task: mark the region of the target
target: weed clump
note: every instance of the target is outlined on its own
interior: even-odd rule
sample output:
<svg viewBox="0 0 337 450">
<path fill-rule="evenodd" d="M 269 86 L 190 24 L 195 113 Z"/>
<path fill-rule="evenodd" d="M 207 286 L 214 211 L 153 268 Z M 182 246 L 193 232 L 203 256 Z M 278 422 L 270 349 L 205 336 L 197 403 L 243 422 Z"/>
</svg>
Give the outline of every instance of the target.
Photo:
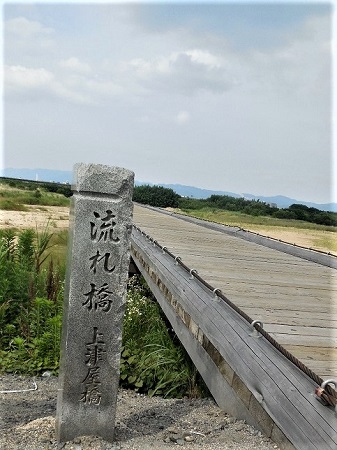
<svg viewBox="0 0 337 450">
<path fill-rule="evenodd" d="M 51 258 L 47 264 L 52 236 L 47 227 L 41 232 L 28 229 L 23 231 L 17 235 L 13 230 L 2 231 L 0 235 L 0 365 L 1 371 L 31 374 L 36 374 L 43 370 L 57 371 L 59 362 L 61 324 L 62 320 L 62 302 L 64 282 L 64 266 L 60 265 L 54 266 Z"/>
<path fill-rule="evenodd" d="M 128 300 L 124 319 L 123 338 L 123 345 L 121 359 L 121 386 L 131 388 L 149 395 L 161 395 L 165 397 L 180 398 L 184 396 L 193 397 L 200 397 L 205 389 L 203 383 L 188 355 L 180 343 L 163 314 L 157 302 L 153 297 L 151 292 L 140 277 L 134 277 L 129 280 L 128 291 Z"/>
</svg>

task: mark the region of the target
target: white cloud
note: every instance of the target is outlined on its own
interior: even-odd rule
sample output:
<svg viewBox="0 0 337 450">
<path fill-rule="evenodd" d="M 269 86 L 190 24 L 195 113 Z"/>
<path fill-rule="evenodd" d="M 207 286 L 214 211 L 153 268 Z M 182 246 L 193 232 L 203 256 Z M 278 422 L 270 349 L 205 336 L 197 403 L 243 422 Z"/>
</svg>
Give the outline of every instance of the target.
<svg viewBox="0 0 337 450">
<path fill-rule="evenodd" d="M 83 73 L 65 72 L 52 72 L 44 68 L 34 68 L 13 65 L 4 67 L 6 96 L 14 95 L 17 99 L 25 99 L 29 98 L 33 100 L 44 98 L 58 98 L 72 103 L 81 104 L 98 104 L 108 98 L 119 96 L 124 92 L 122 87 L 110 80 L 83 76 Z M 74 58 L 69 66 L 78 68 L 81 67 Z M 65 66 L 60 64 L 61 67 Z"/>
<path fill-rule="evenodd" d="M 71 102 L 80 103 L 89 103 L 91 99 L 81 93 L 69 88 L 57 80 L 54 74 L 44 68 L 29 68 L 22 66 L 5 66 L 5 81 L 6 95 L 14 94 L 15 98 L 25 99 L 29 98 L 33 100 L 39 100 L 42 98 L 55 97 L 64 99 Z"/>
<path fill-rule="evenodd" d="M 53 34 L 54 30 L 50 28 L 44 26 L 40 23 L 36 21 L 29 20 L 24 17 L 17 17 L 7 21 L 5 25 L 5 31 L 22 39 L 28 39 L 35 36 L 39 35 L 43 35 L 45 36 Z"/>
<path fill-rule="evenodd" d="M 162 92 L 176 92 L 190 95 L 198 92 L 202 90 L 220 93 L 230 89 L 238 83 L 238 78 L 223 57 L 201 49 L 188 49 L 183 51 L 173 52 L 166 56 L 153 57 L 148 59 L 140 58 L 133 59 L 122 65 L 123 70 L 137 77 L 139 82 L 151 90 L 158 90 Z"/>
<path fill-rule="evenodd" d="M 99 81 L 92 79 L 88 79 L 83 83 L 83 87 L 93 94 L 97 94 L 102 97 L 106 96 L 111 97 L 122 95 L 125 91 L 122 86 L 112 81 L 106 80 L 99 80 Z"/>
<path fill-rule="evenodd" d="M 190 114 L 186 111 L 181 111 L 177 114 L 176 118 L 176 122 L 180 125 L 182 125 L 190 121 Z"/>
<path fill-rule="evenodd" d="M 24 90 L 39 89 L 44 88 L 50 85 L 54 78 L 53 74 L 49 71 L 43 68 L 34 69 L 21 66 L 5 66 L 5 86 L 10 89 L 17 90 Z"/>
<path fill-rule="evenodd" d="M 208 51 L 197 49 L 192 49 L 194 50 L 189 50 L 185 52 L 184 53 L 190 57 L 192 62 L 203 65 L 208 66 L 209 69 L 217 68 L 221 68 L 223 65 L 221 58 L 213 54 Z"/>
<path fill-rule="evenodd" d="M 4 31 L 5 53 L 6 63 L 13 65 L 35 65 L 37 61 L 41 61 L 41 65 L 48 68 L 46 61 L 46 56 L 52 59 L 55 48 L 55 41 L 57 37 L 53 29 L 44 25 L 38 21 L 30 20 L 21 16 L 7 20 L 4 24 Z"/>
<path fill-rule="evenodd" d="M 144 79 L 148 79 L 157 74 L 166 74 L 170 73 L 170 58 L 158 57 L 160 58 L 155 58 L 151 60 L 147 60 L 140 58 L 136 58 L 131 60 L 127 63 L 121 64 L 121 69 L 126 72 L 130 70 L 134 70 L 137 76 Z"/>
<path fill-rule="evenodd" d="M 68 70 L 71 71 L 83 74 L 87 74 L 91 72 L 91 68 L 89 64 L 81 62 L 78 58 L 74 57 L 71 57 L 65 60 L 61 60 L 59 64 L 60 67 Z"/>
</svg>

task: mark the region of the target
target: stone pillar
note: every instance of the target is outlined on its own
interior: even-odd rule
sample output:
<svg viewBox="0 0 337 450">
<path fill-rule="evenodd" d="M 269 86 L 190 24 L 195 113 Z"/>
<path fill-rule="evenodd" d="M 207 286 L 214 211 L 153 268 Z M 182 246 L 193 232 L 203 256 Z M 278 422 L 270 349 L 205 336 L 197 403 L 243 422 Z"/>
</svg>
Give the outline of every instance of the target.
<svg viewBox="0 0 337 450">
<path fill-rule="evenodd" d="M 134 180 L 134 173 L 122 168 L 88 164 L 76 164 L 75 169 L 75 177 L 70 218 L 70 240 L 68 246 L 68 256 L 64 308 L 56 424 L 56 433 L 58 442 L 65 442 L 84 435 L 98 436 L 110 442 L 114 441 L 115 416 L 120 370 L 120 357 L 122 333 L 122 324 L 124 311 L 130 252 L 130 237 L 132 229 L 132 196 Z"/>
</svg>

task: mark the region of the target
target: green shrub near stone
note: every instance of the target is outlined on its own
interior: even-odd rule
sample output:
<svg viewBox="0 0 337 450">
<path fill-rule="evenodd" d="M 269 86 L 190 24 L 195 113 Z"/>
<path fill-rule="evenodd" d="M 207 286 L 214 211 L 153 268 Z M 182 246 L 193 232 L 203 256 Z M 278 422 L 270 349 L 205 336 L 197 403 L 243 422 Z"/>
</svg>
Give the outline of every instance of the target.
<svg viewBox="0 0 337 450">
<path fill-rule="evenodd" d="M 158 304 L 145 284 L 138 277 L 134 277 L 129 281 L 128 290 L 128 300 L 125 313 L 123 333 L 123 345 L 121 359 L 121 386 L 131 388 L 152 395 L 159 395 L 178 398 L 183 396 L 196 397 L 202 395 L 204 387 L 192 362 L 165 318 Z"/>
<path fill-rule="evenodd" d="M 64 279 L 64 265 L 54 266 L 52 258 L 47 262 L 53 235 L 46 229 L 40 232 L 32 230 L 25 230 L 18 234 L 11 230 L 5 230 L 0 233 L 0 371 L 32 374 L 36 374 L 44 370 L 56 371 L 58 367 L 62 313 L 62 303 Z"/>
</svg>

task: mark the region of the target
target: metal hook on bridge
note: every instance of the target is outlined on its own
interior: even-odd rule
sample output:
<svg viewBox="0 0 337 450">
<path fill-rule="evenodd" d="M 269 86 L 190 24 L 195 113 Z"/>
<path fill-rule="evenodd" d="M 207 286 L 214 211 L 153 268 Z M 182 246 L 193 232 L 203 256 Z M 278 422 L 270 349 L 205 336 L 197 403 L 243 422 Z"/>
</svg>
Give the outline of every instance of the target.
<svg viewBox="0 0 337 450">
<path fill-rule="evenodd" d="M 320 387 L 316 388 L 315 393 L 324 405 L 329 406 L 334 406 L 336 416 L 337 414 L 337 405 L 336 398 L 331 396 L 325 391 L 324 391 L 327 385 L 332 384 L 333 384 L 336 390 L 337 386 L 337 380 L 333 379 L 328 379 L 324 381 L 323 381 Z"/>
<path fill-rule="evenodd" d="M 198 273 L 196 269 L 192 269 L 189 271 L 190 275 L 190 279 L 194 279 L 193 273 L 194 274 L 198 274 Z"/>
<path fill-rule="evenodd" d="M 328 384 L 333 384 L 335 387 L 336 389 L 337 385 L 337 380 L 332 379 L 328 379 L 328 380 L 323 381 L 321 385 L 321 386 L 324 390 L 326 386 Z"/>
<path fill-rule="evenodd" d="M 175 264 L 178 265 L 181 260 L 181 257 L 177 256 L 175 258 Z"/>
<path fill-rule="evenodd" d="M 168 247 L 164 246 L 162 248 L 163 255 L 165 252 L 166 249 L 167 251 L 167 248 Z"/>
<path fill-rule="evenodd" d="M 262 328 L 263 328 L 263 322 L 259 320 L 255 320 L 250 323 L 252 324 L 250 324 L 253 330 L 250 334 L 250 336 L 257 338 L 260 338 L 262 336 L 255 327 L 256 323 L 257 324 Z"/>
<path fill-rule="evenodd" d="M 221 293 L 221 290 L 218 288 L 214 288 L 212 292 L 213 292 L 214 298 L 215 301 L 219 301 L 219 297 L 218 297 L 217 293 Z"/>
</svg>

